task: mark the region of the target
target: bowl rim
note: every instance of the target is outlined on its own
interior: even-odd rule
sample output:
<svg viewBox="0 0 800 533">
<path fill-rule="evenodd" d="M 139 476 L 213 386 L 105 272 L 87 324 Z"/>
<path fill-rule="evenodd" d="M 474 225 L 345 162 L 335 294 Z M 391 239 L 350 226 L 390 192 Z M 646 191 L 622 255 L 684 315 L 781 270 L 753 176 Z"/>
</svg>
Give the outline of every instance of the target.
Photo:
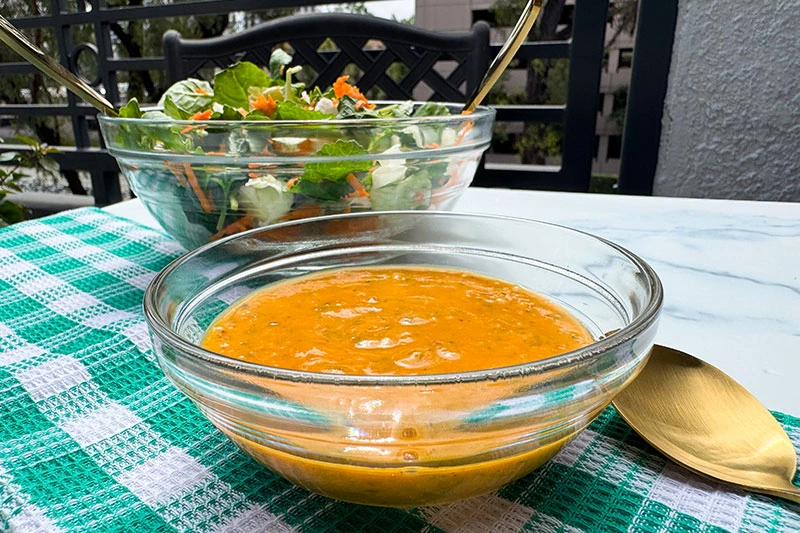
<svg viewBox="0 0 800 533">
<path fill-rule="evenodd" d="M 116 124 L 136 124 L 140 126 L 153 125 L 167 125 L 223 127 L 239 127 L 248 125 L 264 127 L 271 126 L 287 127 L 316 125 L 321 126 L 379 126 L 383 124 L 398 124 L 411 125 L 417 123 L 459 123 L 472 117 L 478 120 L 496 116 L 496 110 L 488 106 L 477 106 L 473 113 L 414 117 L 414 116 L 395 118 L 389 117 L 338 119 L 282 120 L 187 120 L 172 119 L 130 118 L 98 114 L 99 123 Z M 390 105 L 398 103 L 410 102 L 414 105 L 431 103 L 427 101 L 409 100 L 376 100 L 371 102 L 377 105 Z M 435 102 L 451 107 L 462 108 L 464 104 L 456 102 Z M 142 111 L 153 111 L 162 110 L 162 107 L 155 105 L 143 108 Z"/>
<path fill-rule="evenodd" d="M 413 386 L 501 380 L 545 373 L 578 365 L 631 340 L 650 327 L 658 317 L 663 304 L 663 285 L 655 270 L 636 254 L 611 241 L 584 231 L 549 222 L 512 216 L 431 210 L 427 211 L 380 211 L 330 215 L 291 221 L 248 230 L 199 247 L 173 260 L 154 277 L 146 288 L 143 305 L 145 317 L 152 334 L 198 360 L 227 371 L 242 372 L 258 378 L 267 378 L 285 381 L 358 386 Z M 642 311 L 631 323 L 583 347 L 541 360 L 510 366 L 464 372 L 414 375 L 375 375 L 333 374 L 293 370 L 246 362 L 214 353 L 186 340 L 175 332 L 158 312 L 157 295 L 166 278 L 183 264 L 210 249 L 237 239 L 244 239 L 261 231 L 334 220 L 372 217 L 378 215 L 444 217 L 451 217 L 481 220 L 489 219 L 553 227 L 586 236 L 610 247 L 624 256 L 643 272 L 652 295 Z"/>
</svg>

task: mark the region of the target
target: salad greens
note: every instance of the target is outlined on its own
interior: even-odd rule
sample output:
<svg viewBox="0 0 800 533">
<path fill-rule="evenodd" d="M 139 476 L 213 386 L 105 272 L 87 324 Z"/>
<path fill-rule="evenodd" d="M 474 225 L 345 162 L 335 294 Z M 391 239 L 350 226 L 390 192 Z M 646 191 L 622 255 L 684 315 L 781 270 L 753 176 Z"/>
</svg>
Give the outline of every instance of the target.
<svg viewBox="0 0 800 533">
<path fill-rule="evenodd" d="M 192 78 L 175 83 L 162 95 L 158 110 L 143 110 L 134 97 L 119 111 L 120 118 L 150 119 L 158 122 L 122 122 L 118 129 L 117 143 L 123 150 L 165 153 L 164 168 L 135 169 L 153 174 L 149 180 L 172 182 L 179 205 L 189 221 L 206 227 L 212 234 L 212 238 L 287 218 L 353 210 L 424 209 L 430 206 L 432 192 L 458 176 L 458 165 L 429 158 L 402 158 L 403 152 L 458 145 L 473 124 L 467 117 L 456 126 L 386 122 L 373 129 L 343 124 L 324 126 L 324 120 L 347 119 L 396 119 L 450 115 L 447 105 L 431 102 L 416 106 L 411 101 L 376 107 L 343 75 L 330 88 L 308 87 L 295 79 L 302 67 L 291 66 L 292 56 L 277 48 L 270 57 L 268 71 L 248 62 L 240 62 L 215 74 L 213 83 Z M 232 157 L 231 162 L 220 165 L 170 162 L 169 153 Z M 286 163 L 245 165 L 247 156 L 286 156 Z M 270 126 L 272 121 L 317 121 L 310 125 Z M 241 128 L 231 127 L 230 121 L 246 121 Z M 226 125 L 215 126 L 213 121 L 226 121 Z"/>
</svg>

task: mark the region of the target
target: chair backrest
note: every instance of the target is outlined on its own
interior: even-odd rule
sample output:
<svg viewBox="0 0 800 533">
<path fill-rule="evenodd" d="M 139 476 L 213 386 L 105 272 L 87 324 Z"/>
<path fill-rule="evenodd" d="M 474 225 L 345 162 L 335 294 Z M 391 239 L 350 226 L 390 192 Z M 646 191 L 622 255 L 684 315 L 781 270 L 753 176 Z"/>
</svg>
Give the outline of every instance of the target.
<svg viewBox="0 0 800 533">
<path fill-rule="evenodd" d="M 194 76 L 208 67 L 225 67 L 244 60 L 267 66 L 272 49 L 278 44 L 287 43 L 293 48 L 294 64 L 311 66 L 317 77 L 309 83 L 323 87 L 331 85 L 351 63 L 363 72 L 357 83 L 364 93 L 375 87 L 381 88 L 388 99 L 414 99 L 414 88 L 423 83 L 432 91 L 431 100 L 462 101 L 480 81 L 488 66 L 489 58 L 489 26 L 484 22 L 476 23 L 470 32 L 439 33 L 392 21 L 363 15 L 323 13 L 298 15 L 273 20 L 233 35 L 201 40 L 184 40 L 178 32 L 171 30 L 164 34 L 163 43 L 169 81 L 173 82 Z M 398 62 L 408 70 L 398 82 L 387 74 L 387 69 Z M 328 38 L 334 43 L 336 50 L 322 46 Z M 433 68 L 442 62 L 449 63 L 446 68 Z M 379 40 L 383 46 L 375 46 Z"/>
</svg>

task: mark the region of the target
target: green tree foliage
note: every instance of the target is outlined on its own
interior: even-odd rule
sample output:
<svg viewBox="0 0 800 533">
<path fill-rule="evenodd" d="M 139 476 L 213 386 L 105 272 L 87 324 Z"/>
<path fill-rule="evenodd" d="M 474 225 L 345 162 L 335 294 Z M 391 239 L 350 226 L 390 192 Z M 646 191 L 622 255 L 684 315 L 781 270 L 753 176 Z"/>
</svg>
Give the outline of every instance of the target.
<svg viewBox="0 0 800 533">
<path fill-rule="evenodd" d="M 12 201 L 12 194 L 20 191 L 19 180 L 27 176 L 21 169 L 28 169 L 34 172 L 37 177 L 46 176 L 51 178 L 58 174 L 59 166 L 49 155 L 58 151 L 29 137 L 17 136 L 12 139 L 13 144 L 26 145 L 29 149 L 25 151 L 10 151 L 0 152 L 0 227 L 24 220 L 29 211 L 25 207 Z M 0 138 L 0 143 L 5 142 Z"/>
</svg>

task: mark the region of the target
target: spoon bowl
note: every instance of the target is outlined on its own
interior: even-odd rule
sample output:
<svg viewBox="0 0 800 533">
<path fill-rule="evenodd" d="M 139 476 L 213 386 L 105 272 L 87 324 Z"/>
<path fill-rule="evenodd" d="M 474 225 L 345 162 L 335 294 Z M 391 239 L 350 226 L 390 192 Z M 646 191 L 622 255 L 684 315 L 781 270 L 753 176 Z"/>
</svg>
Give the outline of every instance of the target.
<svg viewBox="0 0 800 533">
<path fill-rule="evenodd" d="M 646 441 L 672 460 L 699 474 L 753 491 L 800 503 L 800 489 L 791 483 L 798 465 L 794 447 L 783 429 L 766 408 L 742 386 L 717 368 L 678 350 L 656 345 L 652 350 L 649 361 L 632 383 L 616 396 L 612 403 L 624 420 Z"/>
</svg>

